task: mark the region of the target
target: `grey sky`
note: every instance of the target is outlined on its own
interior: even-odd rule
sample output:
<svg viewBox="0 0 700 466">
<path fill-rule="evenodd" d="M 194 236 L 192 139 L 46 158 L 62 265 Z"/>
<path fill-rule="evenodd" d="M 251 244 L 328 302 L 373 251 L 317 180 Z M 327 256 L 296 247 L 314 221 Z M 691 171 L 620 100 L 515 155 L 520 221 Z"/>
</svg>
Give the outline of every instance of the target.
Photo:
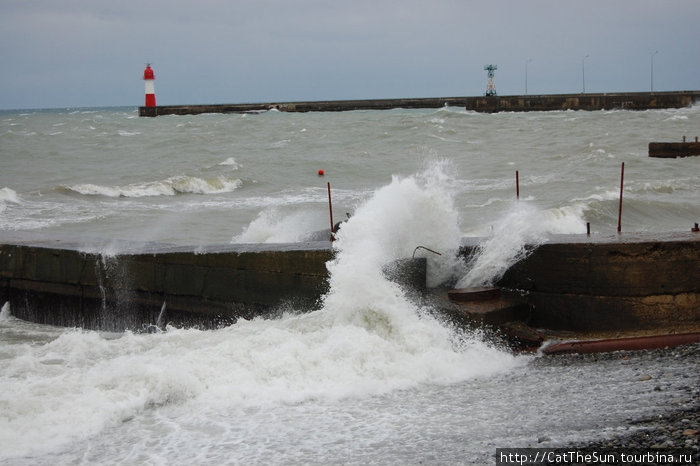
<svg viewBox="0 0 700 466">
<path fill-rule="evenodd" d="M 524 94 L 526 61 L 529 94 L 573 93 L 582 91 L 582 62 L 584 56 L 586 92 L 649 91 L 654 50 L 654 90 L 700 90 L 700 0 L 537 0 L 531 1 L 505 0 L 347 0 L 0 0 L 0 109 L 144 105 L 143 67 L 150 60 L 156 75 L 156 93 L 158 105 L 338 99 L 482 95 L 486 88 L 485 64 L 497 64 L 496 89 L 500 95 Z"/>
</svg>

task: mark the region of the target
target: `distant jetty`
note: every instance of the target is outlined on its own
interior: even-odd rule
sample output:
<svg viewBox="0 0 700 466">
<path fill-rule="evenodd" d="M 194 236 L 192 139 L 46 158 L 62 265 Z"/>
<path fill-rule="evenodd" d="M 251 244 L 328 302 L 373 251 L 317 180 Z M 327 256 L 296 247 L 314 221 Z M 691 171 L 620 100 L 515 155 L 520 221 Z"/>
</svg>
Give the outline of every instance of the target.
<svg viewBox="0 0 700 466">
<path fill-rule="evenodd" d="M 683 142 L 649 142 L 649 157 L 666 158 L 672 158 L 694 156 L 700 156 L 700 143 L 697 136 L 694 142 L 686 142 L 685 137 L 683 137 Z"/>
<path fill-rule="evenodd" d="M 410 109 L 452 107 L 462 107 L 469 111 L 488 113 L 504 112 L 551 111 L 564 110 L 610 110 L 614 109 L 641 110 L 686 107 L 700 101 L 700 91 L 676 91 L 672 92 L 600 93 L 494 96 L 418 98 L 286 102 L 198 105 L 184 105 L 139 107 L 139 116 L 150 117 L 165 115 L 190 115 L 206 113 L 254 113 L 275 110 L 286 112 L 318 112 L 364 110 L 386 110 L 400 108 Z"/>
</svg>

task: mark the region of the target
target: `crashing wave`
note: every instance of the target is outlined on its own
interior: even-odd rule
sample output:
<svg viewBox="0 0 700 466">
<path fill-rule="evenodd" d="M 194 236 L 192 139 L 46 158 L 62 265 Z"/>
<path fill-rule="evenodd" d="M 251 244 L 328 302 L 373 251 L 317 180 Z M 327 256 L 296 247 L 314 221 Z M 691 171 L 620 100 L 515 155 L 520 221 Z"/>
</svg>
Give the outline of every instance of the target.
<svg viewBox="0 0 700 466">
<path fill-rule="evenodd" d="M 66 187 L 71 191 L 85 195 L 98 195 L 110 197 L 127 197 L 131 198 L 157 196 L 170 196 L 178 194 L 215 194 L 231 192 L 239 188 L 243 182 L 239 179 L 220 176 L 205 179 L 191 176 L 175 176 L 159 181 L 136 183 L 124 186 L 105 186 L 93 184 L 81 184 Z"/>
</svg>

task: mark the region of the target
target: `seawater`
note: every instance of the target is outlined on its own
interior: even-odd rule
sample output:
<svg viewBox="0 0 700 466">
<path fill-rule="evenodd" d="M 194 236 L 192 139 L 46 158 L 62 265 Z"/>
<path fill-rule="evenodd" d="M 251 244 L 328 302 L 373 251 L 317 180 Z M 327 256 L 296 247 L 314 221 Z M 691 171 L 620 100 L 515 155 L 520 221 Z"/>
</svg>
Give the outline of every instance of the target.
<svg viewBox="0 0 700 466">
<path fill-rule="evenodd" d="M 697 381 L 698 360 L 644 361 L 644 367 L 618 360 L 568 365 L 536 364 L 539 356 L 513 356 L 477 334 L 456 329 L 407 296 L 380 273 L 386 262 L 411 255 L 418 244 L 444 252 L 443 256 L 429 255 L 429 282 L 471 284 L 491 281 L 523 253 L 523 245 L 543 242 L 554 233 L 584 233 L 588 221 L 596 235 L 616 230 L 621 162 L 625 162 L 623 231 L 686 231 L 700 216 L 700 159 L 648 159 L 647 142 L 694 136 L 700 117 L 698 106 L 677 110 L 477 114 L 455 109 L 293 114 L 206 115 L 138 118 L 135 109 L 83 109 L 0 113 L 0 237 L 17 239 L 29 235 L 69 237 L 91 248 L 95 238 L 115 241 L 103 251 L 112 255 L 131 240 L 196 246 L 235 242 L 293 242 L 329 225 L 327 183 L 331 183 L 336 221 L 350 214 L 335 243 L 336 258 L 329 263 L 330 289 L 319 310 L 288 309 L 280 319 L 243 321 L 214 331 L 172 328 L 158 334 L 108 333 L 42 326 L 15 319 L 8 303 L 0 311 L 0 461 L 9 464 L 477 464 L 492 463 L 496 447 L 551 446 L 604 437 L 625 429 L 625 421 L 677 408 L 687 402 L 687 373 Z M 453 258 L 462 236 L 483 237 L 482 255 L 468 266 Z M 640 382 L 640 370 L 653 374 L 660 390 Z M 520 173 L 520 201 L 515 200 L 515 170 Z"/>
<path fill-rule="evenodd" d="M 519 171 L 521 200 L 540 209 L 550 231 L 584 233 L 587 221 L 595 234 L 616 231 L 621 162 L 625 162 L 623 231 L 662 231 L 687 230 L 698 217 L 698 157 L 669 160 L 647 157 L 649 141 L 676 141 L 697 136 L 700 107 L 652 111 L 547 112 L 480 114 L 457 109 L 369 111 L 322 113 L 217 114 L 139 118 L 135 109 L 100 109 L 0 112 L 0 231 L 28 230 L 191 245 L 236 242 L 285 242 L 298 240 L 305 234 L 328 226 L 327 185 L 330 181 L 336 218 L 343 219 L 395 176 L 406 177 L 422 172 L 437 160 L 451 163 L 443 186 L 454 195 L 460 232 L 467 236 L 487 236 L 515 201 L 515 171 Z"/>
</svg>

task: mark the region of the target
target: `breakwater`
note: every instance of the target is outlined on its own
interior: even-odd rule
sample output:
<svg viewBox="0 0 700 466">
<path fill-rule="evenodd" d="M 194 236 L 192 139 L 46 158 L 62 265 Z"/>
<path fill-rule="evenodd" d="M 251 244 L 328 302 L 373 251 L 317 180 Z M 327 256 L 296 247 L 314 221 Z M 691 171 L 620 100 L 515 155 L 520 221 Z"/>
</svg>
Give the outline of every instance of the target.
<svg viewBox="0 0 700 466">
<path fill-rule="evenodd" d="M 318 299 L 326 290 L 326 262 L 332 258 L 331 249 L 325 243 L 306 243 L 280 246 L 273 248 L 256 245 L 234 246 L 228 245 L 194 249 L 147 244 L 116 254 L 102 253 L 103 245 L 89 247 L 57 241 L 47 241 L 36 244 L 0 244 L 0 302 L 10 301 L 13 315 L 26 320 L 46 324 L 118 331 L 126 329 L 139 330 L 162 321 L 184 326 L 198 326 L 209 328 L 233 323 L 239 318 L 266 316 L 285 307 L 314 309 Z"/>
<path fill-rule="evenodd" d="M 152 117 L 163 115 L 187 115 L 207 113 L 250 113 L 266 111 L 274 109 L 285 112 L 316 112 L 364 110 L 385 110 L 398 108 L 417 109 L 424 108 L 461 107 L 471 111 L 490 113 L 505 111 L 512 112 L 570 110 L 603 110 L 616 109 L 639 110 L 686 107 L 700 101 L 700 91 L 677 91 L 671 92 L 601 93 L 530 95 L 453 97 L 384 99 L 283 102 L 198 105 L 184 105 L 139 107 L 139 116 Z"/>
<path fill-rule="evenodd" d="M 700 143 L 696 137 L 694 142 L 686 142 L 684 137 L 684 142 L 649 142 L 649 157 L 666 158 L 673 158 L 695 156 L 700 156 Z"/>
<path fill-rule="evenodd" d="M 531 309 L 530 324 L 536 327 L 578 331 L 629 330 L 669 327 L 676 334 L 692 328 L 698 332 L 700 322 L 700 234 L 689 231 L 680 233 L 657 234 L 643 233 L 615 234 L 608 236 L 567 235 L 554 238 L 536 249 L 524 260 L 511 267 L 500 281 L 500 286 L 520 290 L 526 294 Z"/>
<path fill-rule="evenodd" d="M 10 301 L 13 315 L 32 322 L 109 330 L 140 329 L 161 323 L 209 328 L 232 323 L 239 318 L 272 317 L 285 310 L 318 309 L 320 297 L 328 290 L 327 262 L 333 258 L 333 250 L 326 241 L 283 245 L 231 245 L 194 248 L 146 245 L 114 255 L 86 251 L 85 247 L 58 241 L 0 244 L 0 301 Z M 700 330 L 700 234 L 688 232 L 668 234 L 623 234 L 606 237 L 579 235 L 556 237 L 533 250 L 528 257 L 510 268 L 497 285 L 521 294 L 529 309 L 527 323 L 536 327 L 575 331 L 630 330 L 661 328 L 677 332 Z M 463 240 L 460 255 L 466 259 L 478 251 L 478 239 Z M 410 260 L 407 265 L 398 263 L 416 281 L 415 264 Z"/>
</svg>

